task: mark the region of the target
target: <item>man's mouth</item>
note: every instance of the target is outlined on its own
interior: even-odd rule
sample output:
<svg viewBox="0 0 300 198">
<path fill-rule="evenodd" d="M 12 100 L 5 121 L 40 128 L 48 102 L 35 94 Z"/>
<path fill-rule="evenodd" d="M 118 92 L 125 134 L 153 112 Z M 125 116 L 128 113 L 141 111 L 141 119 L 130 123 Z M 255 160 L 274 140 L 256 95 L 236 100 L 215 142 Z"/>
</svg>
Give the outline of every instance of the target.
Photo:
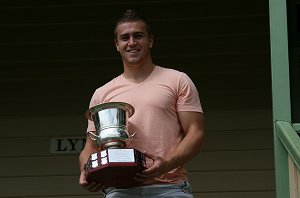
<svg viewBox="0 0 300 198">
<path fill-rule="evenodd" d="M 127 50 L 127 52 L 132 53 L 136 53 L 140 51 L 137 49 L 133 49 L 131 50 Z"/>
</svg>

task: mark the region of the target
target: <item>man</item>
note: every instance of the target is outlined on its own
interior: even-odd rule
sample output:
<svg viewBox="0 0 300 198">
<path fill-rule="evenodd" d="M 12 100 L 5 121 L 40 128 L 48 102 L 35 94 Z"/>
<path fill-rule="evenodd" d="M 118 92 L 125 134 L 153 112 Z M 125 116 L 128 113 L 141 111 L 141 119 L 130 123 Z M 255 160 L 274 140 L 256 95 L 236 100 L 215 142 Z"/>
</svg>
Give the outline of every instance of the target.
<svg viewBox="0 0 300 198">
<path fill-rule="evenodd" d="M 136 134 L 127 147 L 134 148 L 145 153 L 148 158 L 152 159 L 145 170 L 136 174 L 135 180 L 141 182 L 140 186 L 124 189 L 108 188 L 99 183 L 92 182 L 88 183 L 85 176 L 85 165 L 90 154 L 97 152 L 94 142 L 87 135 L 86 145 L 80 155 L 79 160 L 81 173 L 80 175 L 79 184 L 89 191 L 97 191 L 102 190 L 105 194 L 107 198 L 116 197 L 193 197 L 188 181 L 184 165 L 196 155 L 201 150 L 204 134 L 203 117 L 202 110 L 197 90 L 195 86 L 188 76 L 182 72 L 157 66 L 152 62 L 151 51 L 154 40 L 151 30 L 145 18 L 142 17 L 132 10 L 127 10 L 118 21 L 115 28 L 115 45 L 122 58 L 124 71 L 123 73 L 95 91 L 90 103 L 90 107 L 107 102 L 125 102 L 130 104 L 134 107 L 135 111 L 134 115 L 128 119 L 128 131 L 136 132 Z M 95 131 L 93 122 L 89 121 L 87 131 Z"/>
</svg>

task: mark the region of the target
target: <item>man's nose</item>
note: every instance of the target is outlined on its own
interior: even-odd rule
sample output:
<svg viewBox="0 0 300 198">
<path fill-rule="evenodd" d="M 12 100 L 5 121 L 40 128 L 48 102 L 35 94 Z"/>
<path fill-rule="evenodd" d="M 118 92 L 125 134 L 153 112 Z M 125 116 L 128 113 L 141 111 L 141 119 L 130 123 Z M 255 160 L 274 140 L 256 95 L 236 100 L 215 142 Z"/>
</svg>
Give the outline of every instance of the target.
<svg viewBox="0 0 300 198">
<path fill-rule="evenodd" d="M 135 38 L 131 36 L 129 40 L 129 43 L 127 44 L 131 45 L 135 45 L 136 43 L 135 39 L 133 39 Z"/>
</svg>

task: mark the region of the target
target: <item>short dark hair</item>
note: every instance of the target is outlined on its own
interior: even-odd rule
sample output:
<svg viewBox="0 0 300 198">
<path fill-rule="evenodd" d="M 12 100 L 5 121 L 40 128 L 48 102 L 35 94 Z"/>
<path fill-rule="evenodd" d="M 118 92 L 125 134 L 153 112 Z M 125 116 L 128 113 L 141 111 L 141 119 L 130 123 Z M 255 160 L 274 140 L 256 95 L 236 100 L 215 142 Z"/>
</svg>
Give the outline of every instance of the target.
<svg viewBox="0 0 300 198">
<path fill-rule="evenodd" d="M 114 33 L 116 39 L 117 35 L 117 27 L 118 25 L 123 23 L 130 22 L 141 21 L 145 23 L 146 29 L 147 32 L 149 36 L 152 36 L 153 34 L 149 23 L 147 19 L 143 16 L 139 14 L 134 10 L 130 9 L 128 9 L 120 16 L 116 23 Z"/>
</svg>

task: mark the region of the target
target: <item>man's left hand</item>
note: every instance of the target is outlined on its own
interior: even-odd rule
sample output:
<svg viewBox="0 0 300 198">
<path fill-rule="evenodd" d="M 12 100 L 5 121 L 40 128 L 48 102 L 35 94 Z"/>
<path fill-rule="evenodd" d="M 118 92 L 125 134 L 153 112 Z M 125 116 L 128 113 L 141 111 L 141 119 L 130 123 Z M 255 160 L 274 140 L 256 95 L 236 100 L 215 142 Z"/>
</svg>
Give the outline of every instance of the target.
<svg viewBox="0 0 300 198">
<path fill-rule="evenodd" d="M 152 179 L 160 176 L 169 171 L 170 171 L 170 165 L 169 161 L 159 156 L 155 156 L 151 154 L 147 153 L 144 153 L 146 157 L 147 157 L 153 160 L 153 165 L 146 169 L 141 172 L 137 173 L 134 179 L 139 182 L 144 182 L 150 179 Z"/>
</svg>

